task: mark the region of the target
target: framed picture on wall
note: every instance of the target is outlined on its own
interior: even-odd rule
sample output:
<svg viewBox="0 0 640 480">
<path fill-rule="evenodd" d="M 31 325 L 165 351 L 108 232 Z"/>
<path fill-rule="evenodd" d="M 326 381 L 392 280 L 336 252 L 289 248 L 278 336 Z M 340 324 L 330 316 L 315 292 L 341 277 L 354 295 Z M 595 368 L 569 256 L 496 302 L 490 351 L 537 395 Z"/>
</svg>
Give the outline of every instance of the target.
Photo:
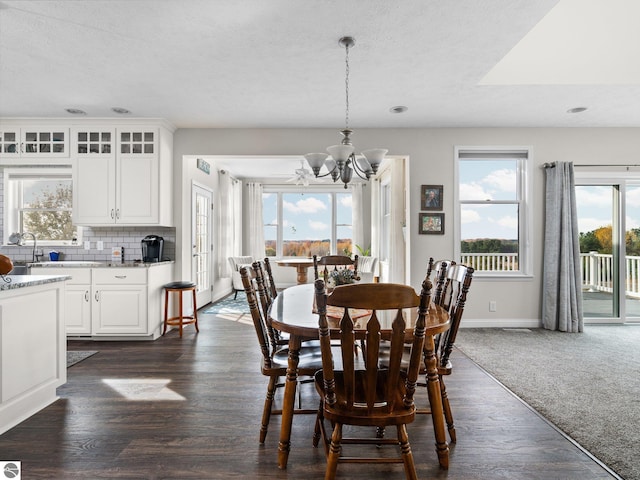
<svg viewBox="0 0 640 480">
<path fill-rule="evenodd" d="M 444 234 L 444 213 L 425 213 L 421 212 L 419 215 L 419 234 Z"/>
<path fill-rule="evenodd" d="M 443 185 L 421 185 L 421 210 L 442 210 L 443 206 Z"/>
</svg>

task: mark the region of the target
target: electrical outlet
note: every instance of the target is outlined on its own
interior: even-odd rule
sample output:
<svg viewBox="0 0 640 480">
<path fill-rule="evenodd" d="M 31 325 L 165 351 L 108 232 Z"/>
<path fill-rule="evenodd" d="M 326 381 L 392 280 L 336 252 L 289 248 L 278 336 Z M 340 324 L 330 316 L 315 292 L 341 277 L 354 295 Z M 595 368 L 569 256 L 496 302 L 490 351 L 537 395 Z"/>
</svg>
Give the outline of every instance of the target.
<svg viewBox="0 0 640 480">
<path fill-rule="evenodd" d="M 490 301 L 489 304 L 489 311 L 492 312 L 496 312 L 497 306 L 496 301 Z"/>
<path fill-rule="evenodd" d="M 102 241 L 97 241 L 97 250 L 101 250 L 100 251 L 104 249 L 104 242 Z"/>
<path fill-rule="evenodd" d="M 90 241 L 84 241 L 84 250 L 90 250 L 91 246 L 90 248 Z"/>
</svg>

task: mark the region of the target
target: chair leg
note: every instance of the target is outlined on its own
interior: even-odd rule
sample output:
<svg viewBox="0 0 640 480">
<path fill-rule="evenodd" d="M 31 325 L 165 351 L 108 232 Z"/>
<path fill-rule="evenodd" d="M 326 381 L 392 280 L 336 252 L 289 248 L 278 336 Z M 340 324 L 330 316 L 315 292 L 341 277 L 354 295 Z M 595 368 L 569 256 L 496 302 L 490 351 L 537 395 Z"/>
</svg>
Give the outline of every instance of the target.
<svg viewBox="0 0 640 480">
<path fill-rule="evenodd" d="M 194 325 L 196 330 L 199 334 L 198 318 L 197 317 L 197 303 L 196 292 L 196 288 L 193 288 L 192 292 L 193 298 L 193 309 Z"/>
<path fill-rule="evenodd" d="M 272 376 L 269 380 L 268 386 L 263 409 L 262 421 L 260 433 L 260 442 L 262 445 L 265 441 L 268 429 L 275 393 L 278 377 Z"/>
<path fill-rule="evenodd" d="M 442 402 L 443 406 L 443 410 L 449 434 L 451 443 L 456 443 L 456 433 L 453 418 L 452 412 L 447 393 L 445 384 L 443 380 L 442 376 L 440 376 L 440 386 Z"/>
<path fill-rule="evenodd" d="M 183 292 L 179 290 L 179 316 L 180 314 L 179 323 L 179 337 L 182 338 L 183 334 L 183 317 L 184 313 L 183 306 Z"/>
<path fill-rule="evenodd" d="M 413 456 L 407 434 L 406 425 L 402 424 L 397 426 L 398 439 L 404 463 L 405 474 L 407 479 L 412 480 L 416 480 L 418 479 Z"/>
<path fill-rule="evenodd" d="M 164 316 L 164 320 L 163 331 L 162 335 L 166 334 L 167 326 L 168 315 L 169 297 L 169 291 L 165 289 L 165 297 Z"/>
<path fill-rule="evenodd" d="M 329 451 L 325 476 L 325 480 L 331 480 L 335 479 L 339 457 L 340 457 L 342 436 L 342 424 L 336 423 L 333 430 Z"/>
<path fill-rule="evenodd" d="M 323 432 L 323 403 L 321 399 L 320 401 L 317 414 L 315 423 L 313 439 L 313 446 L 316 447 L 318 446 L 320 438 L 322 438 L 324 443 L 325 436 Z"/>
</svg>

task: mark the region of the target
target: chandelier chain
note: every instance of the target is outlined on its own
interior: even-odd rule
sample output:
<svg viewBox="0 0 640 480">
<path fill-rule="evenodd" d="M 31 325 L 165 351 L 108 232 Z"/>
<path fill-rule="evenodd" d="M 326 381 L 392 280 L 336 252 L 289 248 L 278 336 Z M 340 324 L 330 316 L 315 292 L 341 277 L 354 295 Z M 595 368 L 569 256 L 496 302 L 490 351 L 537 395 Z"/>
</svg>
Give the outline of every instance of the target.
<svg viewBox="0 0 640 480">
<path fill-rule="evenodd" d="M 345 81 L 345 94 L 346 102 L 345 123 L 345 128 L 348 129 L 349 125 L 349 75 L 350 71 L 349 64 L 349 45 L 344 46 L 346 50 L 345 63 L 346 70 Z"/>
</svg>

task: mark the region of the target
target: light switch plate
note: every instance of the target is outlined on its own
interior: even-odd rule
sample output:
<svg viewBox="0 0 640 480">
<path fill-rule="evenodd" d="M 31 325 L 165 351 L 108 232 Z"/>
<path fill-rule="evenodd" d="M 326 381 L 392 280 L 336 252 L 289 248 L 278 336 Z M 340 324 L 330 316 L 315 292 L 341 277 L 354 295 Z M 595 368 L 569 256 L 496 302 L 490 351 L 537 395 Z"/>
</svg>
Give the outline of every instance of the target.
<svg viewBox="0 0 640 480">
<path fill-rule="evenodd" d="M 97 241 L 97 250 L 103 250 L 104 248 L 104 242 L 102 241 Z"/>
<path fill-rule="evenodd" d="M 90 250 L 90 241 L 84 241 L 84 250 Z"/>
</svg>

